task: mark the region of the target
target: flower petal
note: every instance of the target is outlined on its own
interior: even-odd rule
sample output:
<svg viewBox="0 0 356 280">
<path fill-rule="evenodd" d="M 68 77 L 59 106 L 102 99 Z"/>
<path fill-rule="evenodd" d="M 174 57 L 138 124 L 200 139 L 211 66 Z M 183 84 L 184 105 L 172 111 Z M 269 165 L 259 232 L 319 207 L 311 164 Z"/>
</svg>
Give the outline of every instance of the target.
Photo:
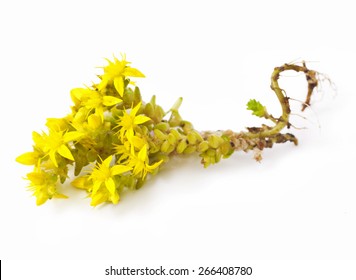
<svg viewBox="0 0 356 280">
<path fill-rule="evenodd" d="M 132 168 L 128 166 L 122 165 L 114 165 L 111 169 L 111 174 L 112 176 L 124 173 L 131 170 Z"/>
<path fill-rule="evenodd" d="M 91 198 L 92 198 L 91 205 L 92 206 L 96 206 L 106 201 L 107 201 L 107 195 L 105 195 L 101 192 L 97 192 L 99 193 L 92 193 Z"/>
<path fill-rule="evenodd" d="M 63 138 L 64 142 L 76 141 L 77 140 L 83 136 L 84 136 L 84 133 L 76 131 L 71 131 L 73 132 L 68 132 L 63 135 Z"/>
<path fill-rule="evenodd" d="M 63 144 L 63 145 L 60 146 L 57 151 L 62 157 L 69 159 L 73 161 L 74 161 L 73 155 L 72 154 L 70 150 L 67 146 Z"/>
<path fill-rule="evenodd" d="M 93 195 L 95 195 L 98 191 L 101 186 L 102 182 L 100 181 L 94 181 L 93 185 L 92 194 Z"/>
<path fill-rule="evenodd" d="M 142 102 L 139 102 L 135 107 L 131 109 L 130 114 L 131 117 L 135 117 L 137 113 L 138 110 L 140 109 Z"/>
<path fill-rule="evenodd" d="M 58 132 L 66 130 L 68 127 L 66 120 L 63 118 L 47 118 L 46 126 L 50 129 L 48 130 L 53 130 Z"/>
<path fill-rule="evenodd" d="M 144 162 L 147 160 L 147 145 L 146 143 L 140 151 L 139 151 L 138 155 L 138 159 Z"/>
<path fill-rule="evenodd" d="M 119 98 L 118 98 L 111 96 L 104 96 L 103 99 L 103 105 L 108 106 L 112 106 L 117 104 L 123 101 Z"/>
<path fill-rule="evenodd" d="M 155 163 L 151 165 L 148 165 L 146 166 L 149 171 L 152 172 L 154 170 L 159 167 L 159 165 L 164 161 L 162 160 L 160 161 Z"/>
<path fill-rule="evenodd" d="M 145 75 L 137 69 L 136 68 L 126 67 L 124 71 L 123 75 L 129 77 L 145 77 Z"/>
<path fill-rule="evenodd" d="M 113 204 L 117 204 L 118 203 L 120 198 L 118 193 L 116 192 L 110 196 L 110 199 Z"/>
<path fill-rule="evenodd" d="M 80 176 L 82 177 L 78 177 L 71 182 L 71 186 L 72 185 L 77 188 L 82 189 L 88 190 L 92 185 L 92 183 L 91 185 L 88 179 L 88 176 Z"/>
<path fill-rule="evenodd" d="M 126 138 L 130 141 L 130 139 L 134 136 L 134 132 L 133 128 L 129 128 L 126 132 L 126 133 L 122 134 L 127 137 Z"/>
<path fill-rule="evenodd" d="M 108 156 L 102 163 L 102 165 L 107 166 L 105 167 L 110 167 L 110 164 L 112 160 L 112 155 Z"/>
<path fill-rule="evenodd" d="M 55 198 L 66 199 L 69 197 L 63 194 L 57 193 L 52 196 Z"/>
<path fill-rule="evenodd" d="M 49 154 L 49 156 L 51 160 L 55 166 L 56 167 L 58 167 L 58 164 L 56 158 L 56 152 L 54 151 L 50 151 Z"/>
<path fill-rule="evenodd" d="M 36 205 L 39 206 L 45 203 L 49 198 L 48 194 L 45 193 L 41 191 L 40 192 L 36 192 L 35 194 L 36 198 Z"/>
<path fill-rule="evenodd" d="M 140 137 L 136 136 L 133 136 L 129 139 L 128 139 L 132 145 L 133 146 L 138 149 L 140 149 L 147 143 L 146 140 Z"/>
<path fill-rule="evenodd" d="M 108 178 L 105 182 L 106 187 L 110 193 L 111 195 L 115 194 L 116 190 L 115 183 L 113 179 L 112 178 Z"/>
<path fill-rule="evenodd" d="M 70 91 L 70 95 L 73 102 L 77 105 L 79 105 L 81 101 L 82 97 L 85 92 L 85 89 L 81 88 L 75 88 Z"/>
<path fill-rule="evenodd" d="M 116 77 L 114 80 L 114 84 L 115 88 L 120 95 L 122 97 L 123 97 L 124 91 L 124 79 L 121 75 L 120 77 Z"/>
<path fill-rule="evenodd" d="M 16 160 L 19 163 L 26 165 L 36 165 L 38 162 L 38 153 L 34 152 L 27 152 L 17 157 Z"/>
<path fill-rule="evenodd" d="M 102 90 L 102 89 L 106 88 L 107 85 L 109 81 L 109 78 L 108 77 L 104 75 L 102 78 L 102 79 L 98 86 L 98 90 Z"/>
<path fill-rule="evenodd" d="M 103 108 L 100 104 L 100 106 L 97 106 L 95 110 L 95 116 L 96 114 L 99 118 L 100 116 L 100 118 L 103 123 L 104 117 L 104 113 Z"/>
<path fill-rule="evenodd" d="M 33 172 L 27 174 L 27 179 L 34 185 L 41 185 L 45 183 L 45 177 L 43 173 Z"/>
<path fill-rule="evenodd" d="M 148 117 L 143 115 L 138 115 L 140 116 L 136 116 L 134 120 L 134 124 L 141 124 L 151 120 L 152 119 Z"/>
<path fill-rule="evenodd" d="M 43 149 L 44 145 L 45 145 L 45 141 L 44 138 L 46 135 L 44 132 L 43 135 L 40 134 L 34 131 L 32 134 L 32 138 L 36 146 L 37 147 L 41 149 Z"/>
</svg>

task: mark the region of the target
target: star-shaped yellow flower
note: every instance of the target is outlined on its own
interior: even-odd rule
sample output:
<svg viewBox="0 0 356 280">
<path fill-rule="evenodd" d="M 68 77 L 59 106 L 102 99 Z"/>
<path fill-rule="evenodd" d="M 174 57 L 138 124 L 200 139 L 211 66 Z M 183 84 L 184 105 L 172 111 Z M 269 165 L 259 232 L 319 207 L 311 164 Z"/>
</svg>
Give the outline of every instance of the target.
<svg viewBox="0 0 356 280">
<path fill-rule="evenodd" d="M 46 156 L 45 152 L 44 151 L 45 141 L 42 136 L 38 133 L 33 131 L 32 136 L 33 140 L 35 144 L 33 147 L 33 152 L 28 152 L 21 155 L 16 158 L 16 161 L 22 164 L 27 165 L 38 165 L 41 163 L 41 159 Z"/>
<path fill-rule="evenodd" d="M 112 96 L 104 95 L 100 92 L 89 88 L 76 88 L 71 91 L 71 95 L 72 99 L 76 105 L 79 105 L 83 106 L 90 111 L 95 110 L 95 113 L 103 119 L 104 106 L 108 107 L 113 106 L 122 102 L 120 98 Z"/>
<path fill-rule="evenodd" d="M 51 160 L 56 167 L 58 167 L 57 159 L 56 158 L 56 153 L 63 157 L 74 161 L 73 155 L 68 147 L 68 142 L 75 141 L 79 139 L 83 136 L 83 133 L 76 131 L 69 132 L 59 131 L 50 130 L 48 135 L 43 133 L 44 142 L 45 142 L 43 149 L 46 154 L 48 154 Z"/>
<path fill-rule="evenodd" d="M 142 148 L 137 154 L 131 155 L 130 160 L 129 158 L 128 166 L 132 167 L 133 169 L 132 171 L 134 175 L 136 175 L 142 178 L 144 180 L 148 172 L 151 173 L 156 169 L 160 166 L 159 165 L 164 161 L 162 160 L 151 165 L 149 165 L 149 160 L 147 152 L 148 148 L 146 143 Z"/>
<path fill-rule="evenodd" d="M 129 66 L 130 62 L 126 61 L 126 57 L 123 55 L 121 61 L 114 57 L 114 63 L 108 59 L 106 59 L 109 63 L 104 69 L 104 73 L 101 77 L 101 81 L 98 86 L 98 90 L 104 89 L 108 84 L 113 83 L 115 88 L 122 98 L 123 97 L 125 86 L 125 77 L 145 77 L 143 73 L 142 73 L 137 69 Z"/>
<path fill-rule="evenodd" d="M 116 188 L 115 183 L 113 176 L 121 174 L 131 170 L 132 168 L 128 166 L 122 165 L 114 165 L 111 167 L 112 156 L 108 156 L 100 165 L 99 163 L 88 178 L 92 180 L 93 186 L 91 195 L 92 199 L 91 205 L 95 206 L 109 199 L 112 203 L 117 204 L 119 200 L 119 195 Z"/>
<path fill-rule="evenodd" d="M 35 193 L 32 195 L 36 196 L 36 204 L 41 205 L 49 199 L 54 198 L 52 197 L 59 198 L 68 198 L 65 195 L 58 193 L 56 188 L 56 184 L 58 180 L 58 176 L 53 174 L 47 173 L 38 168 L 36 168 L 34 172 L 27 174 L 27 178 L 30 182 L 29 189 Z"/>
<path fill-rule="evenodd" d="M 119 122 L 117 127 L 121 127 L 119 131 L 121 141 L 124 142 L 125 136 L 130 142 L 130 140 L 134 135 L 134 131 L 137 125 L 142 124 L 146 122 L 152 120 L 148 117 L 143 115 L 140 115 L 136 116 L 137 113 L 141 106 L 141 102 L 131 109 L 130 113 L 127 113 L 126 109 L 123 113 L 123 116 L 120 117 L 120 122 Z"/>
</svg>

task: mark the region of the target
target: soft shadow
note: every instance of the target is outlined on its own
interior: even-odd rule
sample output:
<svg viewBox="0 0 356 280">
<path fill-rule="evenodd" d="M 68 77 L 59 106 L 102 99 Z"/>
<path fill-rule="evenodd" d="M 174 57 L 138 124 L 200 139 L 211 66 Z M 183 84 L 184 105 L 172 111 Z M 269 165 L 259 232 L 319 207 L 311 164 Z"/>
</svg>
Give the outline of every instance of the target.
<svg viewBox="0 0 356 280">
<path fill-rule="evenodd" d="M 280 164 L 283 159 L 294 153 L 298 153 L 298 147 L 288 143 L 283 145 L 276 145 L 271 149 L 266 149 L 263 153 L 263 160 L 257 163 L 253 158 L 253 153 L 237 152 L 227 159 L 223 159 L 217 164 L 204 168 L 200 161 L 199 155 L 193 155 L 174 157 L 162 167 L 158 174 L 154 176 L 149 176 L 145 184 L 141 189 L 132 191 L 127 190 L 121 194 L 119 204 L 115 205 L 108 203 L 101 204 L 93 209 L 117 214 L 118 215 L 125 215 L 129 212 L 134 215 L 150 212 L 150 210 L 159 207 L 159 202 L 156 198 L 163 187 L 173 193 L 181 191 L 184 192 L 186 187 L 194 186 L 194 188 L 204 188 L 211 180 L 217 176 L 236 176 L 240 173 L 253 170 L 260 171 L 264 169 L 267 173 L 269 169 L 274 168 Z M 67 200 L 54 203 L 57 211 L 65 211 L 78 207 L 84 207 L 93 208 L 90 205 L 90 198 L 86 198 L 87 194 L 84 190 L 77 189 L 70 185 L 71 179 L 75 177 L 72 175 L 61 188 L 65 194 L 69 196 Z"/>
</svg>

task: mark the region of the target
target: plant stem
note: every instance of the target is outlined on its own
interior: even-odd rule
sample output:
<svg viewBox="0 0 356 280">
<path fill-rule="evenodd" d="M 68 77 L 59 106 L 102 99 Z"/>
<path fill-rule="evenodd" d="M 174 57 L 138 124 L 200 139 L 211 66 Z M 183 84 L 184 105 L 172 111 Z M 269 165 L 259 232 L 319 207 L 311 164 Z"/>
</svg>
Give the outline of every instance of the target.
<svg viewBox="0 0 356 280">
<path fill-rule="evenodd" d="M 264 126 L 260 128 L 254 128 L 249 129 L 249 132 L 245 133 L 244 136 L 249 139 L 260 138 L 267 138 L 274 137 L 279 134 L 282 129 L 286 126 L 289 128 L 290 124 L 289 122 L 289 118 L 291 111 L 289 103 L 289 98 L 286 94 L 284 90 L 280 88 L 278 81 L 281 73 L 285 71 L 292 70 L 298 72 L 302 72 L 305 74 L 308 85 L 307 97 L 302 107 L 302 112 L 308 106 L 310 105 L 310 101 L 312 93 L 314 89 L 318 85 L 318 81 L 316 77 L 317 73 L 316 71 L 310 70 L 307 68 L 305 62 L 303 62 L 302 65 L 290 64 L 285 64 L 282 66 L 274 68 L 274 70 L 271 76 L 271 88 L 275 93 L 278 99 L 282 109 L 282 115 L 277 119 L 271 120 L 275 122 L 275 126 L 271 128 L 271 127 Z"/>
<path fill-rule="evenodd" d="M 284 134 L 280 133 L 283 128 L 290 127 L 289 119 L 291 111 L 289 102 L 289 98 L 286 94 L 284 90 L 280 88 L 278 81 L 281 73 L 285 71 L 291 70 L 304 73 L 308 84 L 308 90 L 306 100 L 303 104 L 302 111 L 309 105 L 312 93 L 314 89 L 318 84 L 317 76 L 317 72 L 308 69 L 303 61 L 302 65 L 286 64 L 275 68 L 271 76 L 271 88 L 275 93 L 278 99 L 282 109 L 282 114 L 278 119 L 269 114 L 266 109 L 263 117 L 273 122 L 275 126 L 271 127 L 263 124 L 261 127 L 247 127 L 248 131 L 243 131 L 238 133 L 230 130 L 222 131 L 204 131 L 200 133 L 203 140 L 209 142 L 210 147 L 207 151 L 200 154 L 203 163 L 205 167 L 211 164 L 216 163 L 220 160 L 221 156 L 227 157 L 235 151 L 242 151 L 247 152 L 251 150 L 254 152 L 254 158 L 259 162 L 262 158 L 261 153 L 264 148 L 272 148 L 274 144 L 279 143 L 292 142 L 296 145 L 298 144 L 298 140 L 293 134 L 287 133 Z M 222 138 L 220 146 L 213 143 L 210 143 L 209 138 L 213 139 L 213 136 Z M 228 141 L 229 145 L 228 148 L 224 141 Z"/>
</svg>

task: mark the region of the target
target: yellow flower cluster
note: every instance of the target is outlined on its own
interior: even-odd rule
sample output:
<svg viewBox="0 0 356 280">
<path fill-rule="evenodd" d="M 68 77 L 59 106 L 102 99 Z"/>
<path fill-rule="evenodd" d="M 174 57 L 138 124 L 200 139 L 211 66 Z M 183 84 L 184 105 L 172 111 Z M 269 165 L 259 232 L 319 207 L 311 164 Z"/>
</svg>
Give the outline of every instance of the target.
<svg viewBox="0 0 356 280">
<path fill-rule="evenodd" d="M 274 70 L 272 77 L 272 87 L 281 103 L 283 113 L 280 118 L 274 118 L 261 103 L 255 100 L 249 100 L 247 107 L 254 115 L 272 121 L 276 126 L 250 127 L 247 132 L 236 133 L 230 130 L 213 132 L 209 131 L 197 132 L 191 123 L 182 119 L 179 110 L 183 98 L 179 98 L 169 111 L 164 111 L 157 103 L 154 95 L 149 102 L 143 102 L 139 88 L 129 79 L 145 77 L 140 71 L 132 67 L 124 55 L 120 61 L 115 56 L 113 61 L 107 60 L 108 65 L 103 68 L 103 74 L 98 76 L 100 81 L 89 87 L 72 89 L 70 93 L 73 103 L 70 113 L 63 118 L 48 118 L 46 125 L 49 132 L 33 133 L 33 150 L 17 157 L 18 163 L 35 166 L 33 171 L 28 174 L 29 188 L 36 198 L 37 206 L 53 198 L 67 198 L 61 193 L 60 188 L 70 176 L 69 171 L 74 169 L 75 178 L 70 184 L 87 192 L 93 206 L 106 202 L 117 204 L 123 191 L 140 189 L 150 175 L 154 175 L 171 157 L 196 153 L 201 157 L 201 163 L 206 167 L 232 155 L 236 151 L 254 151 L 256 160 L 261 160 L 261 151 L 265 148 L 271 148 L 274 143 L 292 142 L 297 144 L 297 139 L 291 133 L 283 134 L 279 133 L 286 125 L 290 126 L 289 119 L 290 110 L 288 102 L 278 84 L 279 73 L 286 70 L 302 71 L 307 75 L 309 86 L 308 97 L 318 83 L 309 83 L 316 74 L 304 66 L 286 64 Z"/>
<path fill-rule="evenodd" d="M 34 170 L 26 176 L 30 182 L 29 189 L 33 191 L 39 206 L 51 198 L 66 198 L 58 190 L 58 180 L 63 184 L 68 177 L 68 165 L 75 165 L 75 175 L 81 175 L 72 182 L 73 186 L 86 190 L 91 198 L 91 205 L 95 206 L 104 202 L 118 203 L 121 191 L 126 187 L 136 188 L 144 182 L 148 173 L 153 173 L 161 164 L 163 160 L 156 156 L 150 156 L 149 133 L 154 122 L 151 118 L 143 114 L 143 110 L 146 106 L 142 105 L 141 95 L 137 86 L 134 90 L 128 86 L 131 82 L 128 77 L 145 77 L 140 71 L 131 67 L 124 56 L 121 61 L 115 57 L 113 61 L 107 60 L 109 65 L 103 68 L 104 74 L 99 76 L 100 82 L 87 88 L 76 88 L 71 91 L 71 97 L 74 103 L 71 113 L 62 119 L 47 119 L 48 133 L 41 133 L 33 132 L 33 151 L 23 154 L 16 159 L 20 163 L 27 165 L 34 165 Z M 82 168 L 88 165 L 93 166 L 91 171 L 81 176 Z"/>
</svg>

